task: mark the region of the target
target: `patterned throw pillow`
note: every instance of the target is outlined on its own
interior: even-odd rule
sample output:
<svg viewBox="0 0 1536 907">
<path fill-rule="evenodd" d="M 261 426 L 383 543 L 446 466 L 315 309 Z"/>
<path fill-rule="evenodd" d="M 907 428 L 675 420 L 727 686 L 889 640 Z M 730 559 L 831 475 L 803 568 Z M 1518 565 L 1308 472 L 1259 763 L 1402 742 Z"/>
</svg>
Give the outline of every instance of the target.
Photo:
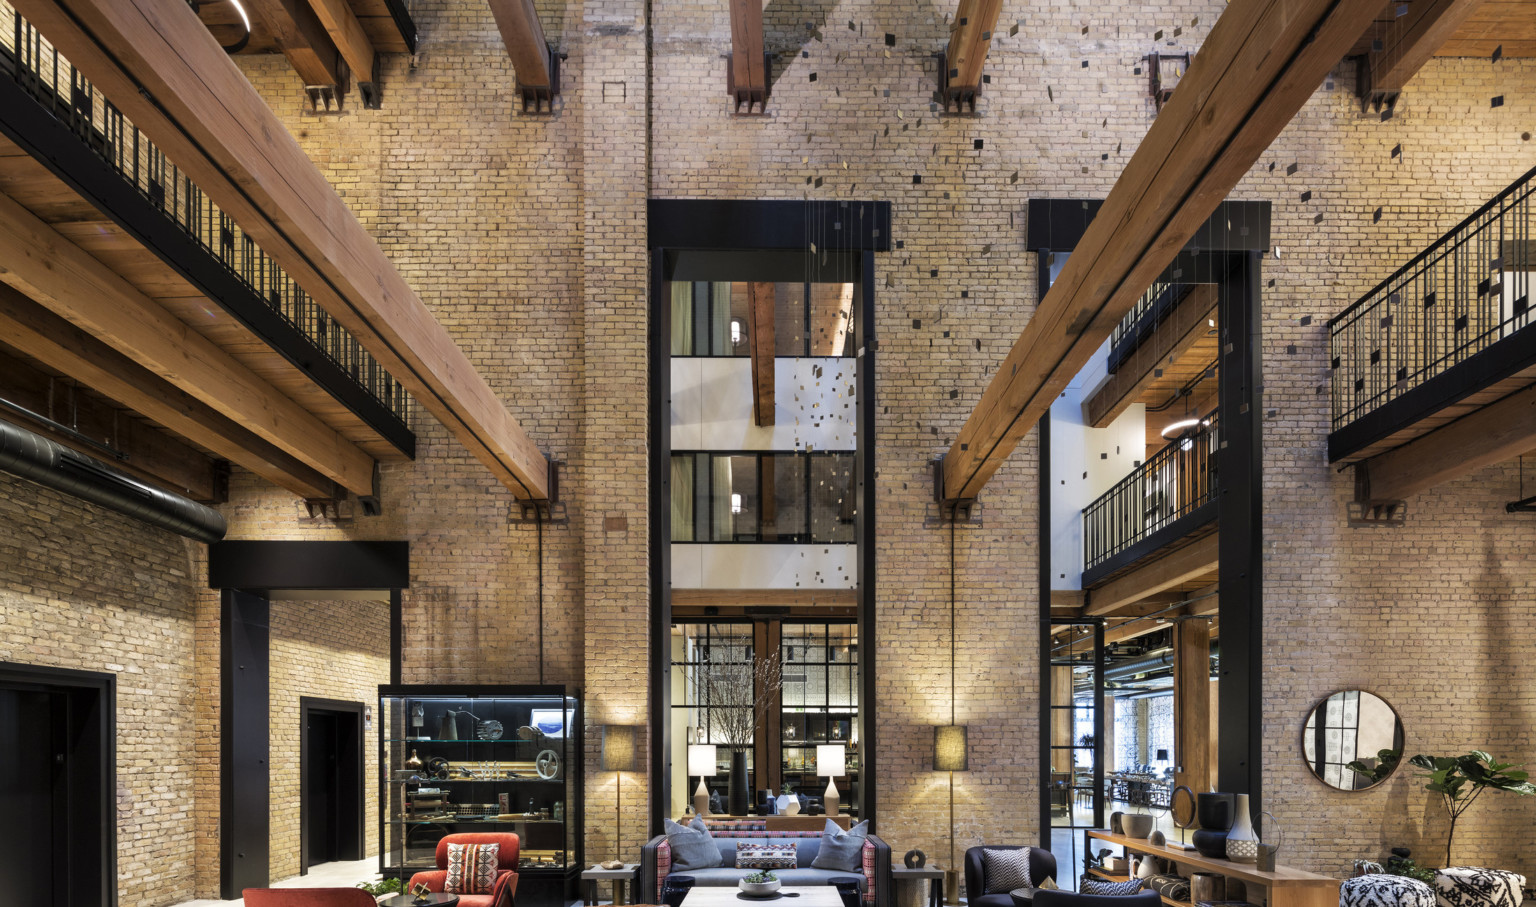
<svg viewBox="0 0 1536 907">
<path fill-rule="evenodd" d="M 461 894 L 492 894 L 497 875 L 500 843 L 469 844 L 448 843 L 447 874 L 444 889 L 446 893 Z"/>
<path fill-rule="evenodd" d="M 796 868 L 797 846 L 793 843 L 743 843 L 736 845 L 736 867 L 741 868 L 764 870 L 783 870 Z"/>
<path fill-rule="evenodd" d="M 1028 848 L 1010 849 L 984 848 L 982 852 L 983 864 L 983 877 L 985 881 L 985 893 L 1007 893 L 1019 888 L 1032 887 L 1029 869 L 1029 852 Z"/>
<path fill-rule="evenodd" d="M 1134 879 L 1122 882 L 1117 882 L 1088 878 L 1081 880 L 1079 893 L 1084 894 L 1119 896 L 1126 896 L 1133 895 L 1142 890 L 1142 882 Z"/>
</svg>

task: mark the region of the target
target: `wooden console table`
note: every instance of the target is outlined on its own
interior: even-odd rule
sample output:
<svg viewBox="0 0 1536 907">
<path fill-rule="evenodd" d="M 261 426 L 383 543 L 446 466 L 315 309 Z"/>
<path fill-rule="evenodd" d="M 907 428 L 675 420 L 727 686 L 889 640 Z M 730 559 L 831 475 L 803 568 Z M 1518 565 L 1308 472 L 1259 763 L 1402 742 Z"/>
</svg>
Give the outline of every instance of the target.
<svg viewBox="0 0 1536 907">
<path fill-rule="evenodd" d="M 1087 845 L 1087 839 L 1096 839 L 1121 846 L 1128 851 L 1151 855 L 1198 870 L 1240 880 L 1247 885 L 1265 888 L 1267 907 L 1338 907 L 1340 880 L 1279 866 L 1272 872 L 1259 871 L 1254 865 L 1206 857 L 1196 851 L 1154 844 L 1143 838 L 1134 838 L 1101 830 L 1087 830 L 1085 834 L 1085 851 L 1092 852 Z M 1127 881 L 1128 875 L 1095 869 L 1088 869 L 1090 875 L 1113 881 Z M 1166 907 L 1194 907 L 1189 901 L 1181 901 L 1163 897 Z"/>
</svg>

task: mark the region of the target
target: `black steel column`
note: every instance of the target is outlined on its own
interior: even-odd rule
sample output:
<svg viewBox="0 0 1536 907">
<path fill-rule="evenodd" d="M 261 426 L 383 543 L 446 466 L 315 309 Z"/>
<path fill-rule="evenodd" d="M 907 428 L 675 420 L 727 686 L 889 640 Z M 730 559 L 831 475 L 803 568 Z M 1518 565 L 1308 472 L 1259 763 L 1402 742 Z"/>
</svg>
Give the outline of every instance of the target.
<svg viewBox="0 0 1536 907">
<path fill-rule="evenodd" d="M 391 654 L 390 681 L 392 685 L 402 685 L 403 629 L 403 597 L 400 588 L 390 589 Z"/>
<path fill-rule="evenodd" d="M 227 900 L 239 898 L 244 888 L 265 887 L 269 884 L 270 812 L 269 750 L 269 600 L 264 596 L 233 589 L 222 590 L 221 625 L 221 897 Z"/>
<path fill-rule="evenodd" d="M 671 299 L 665 292 L 664 251 L 652 249 L 650 270 L 651 298 L 649 357 L 650 402 L 649 407 L 650 487 L 649 518 L 650 627 L 649 686 L 650 766 L 650 832 L 661 833 L 670 799 L 670 698 L 671 590 L 670 567 L 671 509 L 671 400 L 670 377 L 671 353 Z"/>
<path fill-rule="evenodd" d="M 856 382 L 857 441 L 856 446 L 856 521 L 857 559 L 856 571 L 858 614 L 860 708 L 859 779 L 859 817 L 869 820 L 872 833 L 878 831 L 877 788 L 872 756 L 877 752 L 877 729 L 876 714 L 878 699 L 876 681 L 877 636 L 876 617 L 876 364 L 878 344 L 875 327 L 875 284 L 874 251 L 862 251 L 858 309 L 854 319 L 858 344 Z"/>
<path fill-rule="evenodd" d="M 1228 267 L 1219 287 L 1218 309 L 1221 344 L 1219 355 L 1219 493 L 1217 501 L 1219 532 L 1219 613 L 1221 646 L 1218 712 L 1220 726 L 1217 783 L 1221 791 L 1250 794 L 1252 810 L 1262 810 L 1262 650 L 1263 628 L 1262 542 L 1262 457 L 1260 308 L 1262 251 L 1249 251 L 1227 255 Z"/>
<path fill-rule="evenodd" d="M 1052 822 L 1050 800 L 1052 697 L 1052 627 L 1050 606 L 1052 570 L 1051 538 L 1050 413 L 1049 409 L 1037 424 L 1037 448 L 1038 470 L 1037 479 L 1038 513 L 1037 536 L 1038 562 L 1037 618 L 1039 658 L 1037 684 L 1039 703 L 1038 763 L 1039 769 L 1039 847 L 1050 851 L 1052 844 Z M 1043 265 L 1047 257 L 1042 253 L 1039 259 L 1042 265 L 1041 288 L 1048 286 L 1048 269 Z"/>
</svg>

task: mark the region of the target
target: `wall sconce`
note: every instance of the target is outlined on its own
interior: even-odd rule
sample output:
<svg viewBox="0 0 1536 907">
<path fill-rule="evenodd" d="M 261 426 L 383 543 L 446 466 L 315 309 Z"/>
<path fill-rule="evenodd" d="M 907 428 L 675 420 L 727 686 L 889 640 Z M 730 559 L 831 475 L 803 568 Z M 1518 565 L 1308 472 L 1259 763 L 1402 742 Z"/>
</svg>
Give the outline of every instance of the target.
<svg viewBox="0 0 1536 907">
<path fill-rule="evenodd" d="M 730 324 L 730 333 L 731 343 L 733 347 L 741 345 L 742 339 L 742 323 L 740 319 L 731 319 Z"/>
<path fill-rule="evenodd" d="M 738 516 L 742 511 L 742 495 L 739 493 L 731 493 L 731 513 Z"/>
</svg>

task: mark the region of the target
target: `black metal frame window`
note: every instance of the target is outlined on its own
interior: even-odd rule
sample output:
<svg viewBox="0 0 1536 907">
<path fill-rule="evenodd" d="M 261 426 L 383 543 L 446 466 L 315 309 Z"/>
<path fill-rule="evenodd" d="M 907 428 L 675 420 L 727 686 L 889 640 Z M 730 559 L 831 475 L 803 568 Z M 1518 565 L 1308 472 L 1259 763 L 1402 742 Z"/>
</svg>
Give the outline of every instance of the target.
<svg viewBox="0 0 1536 907">
<path fill-rule="evenodd" d="M 671 457 L 671 542 L 852 544 L 856 542 L 855 452 L 693 452 L 674 452 Z"/>
<path fill-rule="evenodd" d="M 755 664 L 753 625 L 749 622 L 710 621 L 706 622 L 678 624 L 683 638 L 683 657 L 672 661 L 673 671 L 682 671 L 681 696 L 670 705 L 674 714 L 685 713 L 684 725 L 691 731 L 690 743 L 713 744 L 717 746 L 716 774 L 705 781 L 711 790 L 723 790 L 731 765 L 731 752 L 736 749 L 746 752 L 751 765 L 752 744 L 732 745 L 724 732 L 723 711 L 750 712 L 754 709 L 750 701 L 727 703 L 712 701 L 722 694 L 722 684 L 708 683 L 706 676 L 711 667 L 752 678 Z"/>
<path fill-rule="evenodd" d="M 857 815 L 859 769 L 856 742 L 860 701 L 857 687 L 859 650 L 857 626 L 853 623 L 815 622 L 785 622 L 782 626 L 780 669 L 782 678 L 780 720 L 781 780 L 796 791 L 817 798 L 826 787 L 826 778 L 818 774 L 817 745 L 842 744 L 847 750 L 844 755 L 846 774 L 836 778 L 841 804 L 849 814 Z"/>
<path fill-rule="evenodd" d="M 1048 656 L 1044 666 L 1044 695 L 1041 702 L 1043 734 L 1049 755 L 1041 761 L 1041 828 L 1049 829 L 1051 846 L 1058 856 L 1058 864 L 1071 878 L 1081 871 L 1083 854 L 1077 853 L 1077 830 L 1105 827 L 1103 743 L 1105 730 L 1103 624 L 1100 620 L 1051 622 L 1043 621 Z"/>
<path fill-rule="evenodd" d="M 748 357 L 751 353 L 752 322 L 748 283 L 740 281 L 668 281 L 665 291 L 671 303 L 671 355 L 675 358 L 700 357 Z M 852 314 L 855 296 L 855 283 L 798 281 L 772 283 L 774 298 L 774 356 L 786 358 L 822 357 L 851 358 L 857 354 L 857 341 Z"/>
</svg>

